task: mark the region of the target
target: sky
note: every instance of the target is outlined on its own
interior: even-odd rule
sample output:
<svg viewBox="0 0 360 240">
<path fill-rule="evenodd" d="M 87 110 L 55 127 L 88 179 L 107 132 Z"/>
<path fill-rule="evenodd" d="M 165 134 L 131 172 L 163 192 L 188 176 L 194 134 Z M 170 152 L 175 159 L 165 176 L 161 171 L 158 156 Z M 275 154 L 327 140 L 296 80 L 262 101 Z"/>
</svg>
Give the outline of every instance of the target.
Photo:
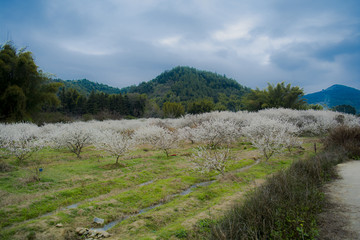
<svg viewBox="0 0 360 240">
<path fill-rule="evenodd" d="M 92 81 L 120 88 L 151 80 L 166 70 L 170 70 L 177 66 L 188 66 L 217 73 L 234 79 L 244 86 L 263 89 L 270 83 L 286 82 L 304 89 L 306 94 L 322 90 L 334 84 L 341 84 L 360 89 L 360 0 L 155 0 L 1 0 L 0 9 L 0 45 L 11 40 L 18 49 L 25 47 L 32 52 L 37 65 L 44 71 L 64 80 L 88 79 Z"/>
</svg>

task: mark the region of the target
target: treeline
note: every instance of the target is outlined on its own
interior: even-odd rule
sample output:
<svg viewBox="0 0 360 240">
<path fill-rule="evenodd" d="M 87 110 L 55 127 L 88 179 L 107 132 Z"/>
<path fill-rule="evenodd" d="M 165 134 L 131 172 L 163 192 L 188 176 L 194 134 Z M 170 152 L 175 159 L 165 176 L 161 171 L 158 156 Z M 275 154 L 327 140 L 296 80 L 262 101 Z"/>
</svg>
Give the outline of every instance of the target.
<svg viewBox="0 0 360 240">
<path fill-rule="evenodd" d="M 59 98 L 61 103 L 59 107 L 51 110 L 54 111 L 59 111 L 65 114 L 73 116 L 80 116 L 86 114 L 90 114 L 95 115 L 103 113 L 107 113 L 113 115 L 113 117 L 122 117 L 126 116 L 141 117 L 144 115 L 145 107 L 147 100 L 146 95 L 136 94 L 110 94 L 99 92 L 92 91 L 89 96 L 83 95 L 79 93 L 76 89 L 71 88 L 67 89 L 62 87 L 59 92 Z"/>
<path fill-rule="evenodd" d="M 229 110 L 228 106 L 232 106 L 231 109 L 240 107 L 240 99 L 232 100 L 224 96 L 216 105 L 211 98 L 206 98 L 193 101 L 174 102 L 166 101 L 160 105 L 153 99 L 149 99 L 146 94 L 132 93 L 109 94 L 102 92 L 97 92 L 93 91 L 88 95 L 79 93 L 76 89 L 61 87 L 58 93 L 58 97 L 60 102 L 58 106 L 43 109 L 44 114 L 49 114 L 57 112 L 65 115 L 69 118 L 82 118 L 84 114 L 86 119 L 97 119 L 99 120 L 107 118 L 119 119 L 121 118 L 160 117 L 180 117 L 186 113 L 195 114 L 210 112 L 216 110 Z"/>
<path fill-rule="evenodd" d="M 263 90 L 258 89 L 252 90 L 241 85 L 234 80 L 218 74 L 187 67 L 176 67 L 170 71 L 166 71 L 151 81 L 120 90 L 103 84 L 93 83 L 85 79 L 76 81 L 64 81 L 51 79 L 38 68 L 30 52 L 22 49 L 18 52 L 11 42 L 0 46 L 0 122 L 33 121 L 39 123 L 47 122 L 70 121 L 77 119 L 86 120 L 95 119 L 99 120 L 108 119 L 151 117 L 179 117 L 185 114 L 198 114 L 216 110 L 221 111 L 237 111 L 241 110 L 256 111 L 267 108 L 316 109 L 322 109 L 321 105 L 308 105 L 303 98 L 304 94 L 303 89 L 283 83 L 275 85 L 270 84 Z M 336 111 L 354 112 L 347 106 L 340 106 Z"/>
<path fill-rule="evenodd" d="M 42 109 L 59 104 L 59 101 L 56 95 L 60 84 L 51 82 L 47 75 L 42 72 L 35 63 L 31 52 L 22 49 L 18 51 L 13 45 L 12 43 L 7 43 L 0 47 L 0 121 L 31 121 L 33 116 Z"/>
<path fill-rule="evenodd" d="M 72 80 L 52 79 L 52 82 L 56 82 L 60 83 L 67 89 L 72 88 L 78 91 L 81 95 L 85 95 L 88 96 L 92 91 L 97 92 L 103 92 L 109 94 L 117 94 L 121 92 L 122 91 L 118 88 L 112 87 L 105 84 L 90 81 L 86 79 Z"/>
</svg>

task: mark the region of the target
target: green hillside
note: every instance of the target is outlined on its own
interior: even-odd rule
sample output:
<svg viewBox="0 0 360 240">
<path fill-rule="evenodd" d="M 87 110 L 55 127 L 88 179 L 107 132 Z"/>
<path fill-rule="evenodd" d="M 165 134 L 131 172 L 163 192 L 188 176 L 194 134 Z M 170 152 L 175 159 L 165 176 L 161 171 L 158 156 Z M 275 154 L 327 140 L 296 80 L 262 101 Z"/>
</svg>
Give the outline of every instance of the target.
<svg viewBox="0 0 360 240">
<path fill-rule="evenodd" d="M 85 95 L 88 96 L 92 91 L 99 92 L 103 92 L 109 94 L 116 94 L 120 93 L 120 89 L 103 84 L 90 81 L 86 79 L 76 80 L 67 80 L 56 79 L 52 80 L 55 82 L 59 82 L 63 83 L 66 89 L 72 88 L 77 90 L 81 95 Z"/>
<path fill-rule="evenodd" d="M 320 104 L 326 107 L 331 108 L 335 106 L 342 105 L 349 105 L 355 108 L 357 112 L 360 112 L 360 90 L 342 85 L 334 85 L 322 91 L 309 94 L 305 95 L 303 99 L 306 99 L 309 104 Z"/>
<path fill-rule="evenodd" d="M 166 101 L 175 102 L 183 102 L 194 101 L 200 99 L 207 98 L 213 100 L 215 104 L 222 99 L 220 98 L 228 98 L 230 97 L 239 99 L 246 93 L 250 91 L 250 89 L 241 85 L 236 81 L 225 76 L 210 72 L 198 70 L 194 68 L 188 67 L 178 66 L 169 71 L 164 72 L 154 79 L 148 82 L 143 82 L 137 86 L 133 86 L 122 89 L 122 92 L 137 93 L 143 94 L 144 92 L 151 99 L 155 99 L 160 104 Z"/>
</svg>

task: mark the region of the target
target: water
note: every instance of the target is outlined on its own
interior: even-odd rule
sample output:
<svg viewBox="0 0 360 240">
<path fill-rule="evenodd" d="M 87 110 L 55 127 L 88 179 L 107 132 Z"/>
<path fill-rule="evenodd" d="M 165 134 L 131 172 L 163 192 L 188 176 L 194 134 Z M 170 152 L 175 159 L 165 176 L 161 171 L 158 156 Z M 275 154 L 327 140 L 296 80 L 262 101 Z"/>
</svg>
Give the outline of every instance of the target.
<svg viewBox="0 0 360 240">
<path fill-rule="evenodd" d="M 138 185 L 138 187 L 139 187 L 143 186 L 148 185 L 154 182 L 154 180 L 150 180 L 152 181 L 145 182 L 141 184 Z"/>
<path fill-rule="evenodd" d="M 126 216 L 120 219 L 115 220 L 105 225 L 101 228 L 93 228 L 90 230 L 106 231 L 113 227 L 117 224 L 131 217 L 134 217 L 153 209 L 160 206 L 164 205 L 166 203 L 159 203 L 149 207 L 139 210 L 139 212 L 135 214 L 129 215 Z M 216 181 L 217 180 L 211 180 L 213 181 L 208 181 L 195 184 L 191 186 L 185 190 L 177 194 L 173 194 L 169 196 L 172 197 L 174 197 L 179 195 L 182 196 L 186 195 L 192 192 L 193 190 L 194 189 L 200 186 L 207 186 Z"/>
<path fill-rule="evenodd" d="M 84 200 L 85 201 L 78 202 L 68 206 L 59 208 L 59 209 L 52 212 L 49 212 L 39 216 L 38 218 L 49 216 L 50 216 L 56 213 L 57 212 L 66 210 L 73 209 L 77 208 L 79 205 L 84 203 L 85 202 L 89 202 L 94 200 L 96 198 L 91 198 Z M 145 182 L 138 185 L 136 186 L 139 187 L 143 186 L 148 185 L 154 182 L 154 180 L 150 180 L 150 181 Z M 32 219 L 26 220 L 26 222 L 29 221 L 36 219 L 34 218 Z"/>
<path fill-rule="evenodd" d="M 137 213 L 132 215 L 125 216 L 124 218 L 113 221 L 105 225 L 101 228 L 97 228 L 97 230 L 105 230 L 105 231 L 111 228 L 120 222 L 131 217 L 139 215 L 159 206 L 163 205 L 165 203 L 161 203 L 142 209 Z M 56 213 L 56 212 L 70 209 L 74 209 L 78 207 L 81 204 L 85 202 L 89 202 L 95 199 L 96 198 L 90 198 L 83 201 L 75 203 L 71 205 L 64 207 L 60 208 L 57 210 L 52 212 L 46 213 L 38 217 L 36 218 L 39 218 L 43 217 L 50 216 Z M 174 197 L 179 195 L 183 196 L 188 194 L 192 192 L 194 188 L 201 186 L 207 186 L 217 180 L 211 180 L 213 181 L 209 181 L 198 183 L 193 185 L 181 192 L 180 193 L 171 195 L 170 197 Z M 260 162 L 259 158 L 254 163 L 248 166 L 242 168 L 234 172 L 239 172 L 244 171 L 252 167 Z M 151 180 L 146 182 L 137 185 L 137 187 L 148 185 L 154 182 L 154 180 Z M 34 220 L 35 218 L 31 219 L 29 219 L 24 222 L 26 222 Z"/>
<path fill-rule="evenodd" d="M 180 193 L 178 194 L 183 196 L 184 195 L 190 194 L 188 193 L 192 192 L 193 189 L 200 186 L 207 186 L 216 181 L 217 180 L 211 180 L 213 181 L 209 181 L 198 183 L 193 185 L 187 189 Z"/>
<path fill-rule="evenodd" d="M 126 216 L 122 218 L 111 222 L 105 225 L 101 228 L 96 228 L 91 230 L 101 230 L 106 231 L 113 227 L 117 224 L 131 217 L 137 216 L 150 210 L 163 205 L 165 203 L 158 203 L 160 204 L 153 205 L 149 207 L 139 210 L 139 212 L 135 214 L 129 215 Z M 192 192 L 194 188 L 196 188 L 200 186 L 207 186 L 216 181 L 217 180 L 210 180 L 212 181 L 208 181 L 199 183 L 193 185 L 181 192 L 177 194 L 170 195 L 170 199 L 172 197 L 179 196 L 177 195 L 183 196 L 188 194 Z M 241 172 L 251 168 L 252 167 L 260 163 L 260 159 L 257 159 L 254 163 L 248 166 L 242 168 L 236 171 L 237 172 Z M 141 186 L 146 185 L 152 183 L 152 181 L 151 181 L 138 185 Z"/>
</svg>

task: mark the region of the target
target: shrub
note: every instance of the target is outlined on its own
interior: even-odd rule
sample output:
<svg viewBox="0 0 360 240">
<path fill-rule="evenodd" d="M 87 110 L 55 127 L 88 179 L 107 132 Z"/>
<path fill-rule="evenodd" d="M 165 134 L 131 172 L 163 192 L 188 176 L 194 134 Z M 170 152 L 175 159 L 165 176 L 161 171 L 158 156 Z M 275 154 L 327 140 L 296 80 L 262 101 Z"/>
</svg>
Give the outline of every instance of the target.
<svg viewBox="0 0 360 240">
<path fill-rule="evenodd" d="M 359 158 L 360 156 L 360 126 L 350 127 L 349 126 L 341 125 L 331 130 L 328 135 L 325 139 L 325 145 L 326 149 L 330 150 L 341 147 L 342 148 L 348 153 L 348 157 L 353 158 Z"/>
<path fill-rule="evenodd" d="M 13 170 L 15 168 L 11 165 L 10 165 L 4 161 L 0 159 L 0 172 L 9 172 Z"/>
<path fill-rule="evenodd" d="M 213 224 L 211 233 L 208 237 L 211 239 L 311 239 L 316 238 L 318 234 L 317 227 L 317 215 L 321 210 L 324 203 L 324 195 L 320 189 L 321 183 L 335 176 L 334 166 L 345 159 L 343 153 L 325 153 L 316 156 L 311 159 L 298 161 L 292 164 L 287 170 L 281 171 L 274 175 L 263 185 L 248 195 L 243 203 L 236 205 L 229 211 L 225 215 L 222 219 L 215 224 Z"/>
</svg>

